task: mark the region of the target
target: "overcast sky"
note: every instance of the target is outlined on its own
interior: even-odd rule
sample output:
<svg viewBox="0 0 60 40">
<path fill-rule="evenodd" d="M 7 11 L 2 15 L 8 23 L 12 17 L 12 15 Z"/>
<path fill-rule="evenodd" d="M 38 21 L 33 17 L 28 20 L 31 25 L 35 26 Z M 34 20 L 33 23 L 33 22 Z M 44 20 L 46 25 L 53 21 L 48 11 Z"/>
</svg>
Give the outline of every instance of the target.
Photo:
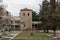
<svg viewBox="0 0 60 40">
<path fill-rule="evenodd" d="M 10 12 L 11 12 L 12 15 L 17 16 L 19 15 L 20 10 L 26 7 L 33 10 L 37 12 L 39 11 L 39 5 L 37 5 L 42 3 L 42 0 L 3 0 L 3 2 L 6 6 L 6 9 Z"/>
</svg>

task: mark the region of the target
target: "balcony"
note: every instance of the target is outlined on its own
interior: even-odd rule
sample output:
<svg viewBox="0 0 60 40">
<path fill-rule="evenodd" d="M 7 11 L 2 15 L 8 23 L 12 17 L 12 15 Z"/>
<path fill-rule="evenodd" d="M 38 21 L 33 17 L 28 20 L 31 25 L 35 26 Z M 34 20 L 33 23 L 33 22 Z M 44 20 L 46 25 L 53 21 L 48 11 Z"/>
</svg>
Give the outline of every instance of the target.
<svg viewBox="0 0 60 40">
<path fill-rule="evenodd" d="M 3 17 L 5 15 L 2 13 L 0 13 L 0 17 Z"/>
</svg>

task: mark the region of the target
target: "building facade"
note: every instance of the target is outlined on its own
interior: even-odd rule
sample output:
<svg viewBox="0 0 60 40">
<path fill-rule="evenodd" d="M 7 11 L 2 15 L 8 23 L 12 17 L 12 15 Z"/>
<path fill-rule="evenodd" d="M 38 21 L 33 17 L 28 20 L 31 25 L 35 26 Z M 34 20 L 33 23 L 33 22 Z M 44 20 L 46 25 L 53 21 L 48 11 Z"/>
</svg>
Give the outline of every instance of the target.
<svg viewBox="0 0 60 40">
<path fill-rule="evenodd" d="M 4 13 L 2 17 L 2 26 L 1 26 L 3 30 L 9 30 L 11 24 L 10 20 L 11 22 L 11 16 L 10 12 L 9 12 L 6 10 L 4 10 Z"/>
<path fill-rule="evenodd" d="M 32 10 L 31 9 L 23 8 L 25 9 L 21 9 L 20 12 L 20 16 L 21 20 L 19 21 L 23 24 L 21 24 L 22 29 L 32 29 Z"/>
<path fill-rule="evenodd" d="M 19 16 L 11 16 L 11 27 L 12 31 L 15 30 L 15 31 L 19 31 L 20 29 L 20 20 Z"/>
</svg>

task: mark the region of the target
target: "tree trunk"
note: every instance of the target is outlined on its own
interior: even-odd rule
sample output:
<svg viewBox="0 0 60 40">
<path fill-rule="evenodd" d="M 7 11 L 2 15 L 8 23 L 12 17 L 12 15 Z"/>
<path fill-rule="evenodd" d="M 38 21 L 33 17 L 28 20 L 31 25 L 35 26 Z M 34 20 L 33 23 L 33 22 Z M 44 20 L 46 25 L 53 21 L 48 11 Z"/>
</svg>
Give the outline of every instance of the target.
<svg viewBox="0 0 60 40">
<path fill-rule="evenodd" d="M 48 33 L 49 32 L 47 28 L 46 33 Z"/>
<path fill-rule="evenodd" d="M 44 30 L 44 33 L 46 33 L 46 30 Z"/>
<path fill-rule="evenodd" d="M 56 31 L 54 29 L 54 36 L 56 36 Z"/>
</svg>

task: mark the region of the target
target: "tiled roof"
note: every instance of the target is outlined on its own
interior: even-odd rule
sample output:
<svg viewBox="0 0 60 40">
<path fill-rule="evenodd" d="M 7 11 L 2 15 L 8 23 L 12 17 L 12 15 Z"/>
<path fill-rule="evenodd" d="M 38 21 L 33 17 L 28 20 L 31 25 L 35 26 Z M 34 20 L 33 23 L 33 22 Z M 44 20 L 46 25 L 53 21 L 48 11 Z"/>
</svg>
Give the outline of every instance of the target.
<svg viewBox="0 0 60 40">
<path fill-rule="evenodd" d="M 23 9 L 20 10 L 22 11 L 33 11 L 31 9 L 25 8 Z"/>
</svg>

